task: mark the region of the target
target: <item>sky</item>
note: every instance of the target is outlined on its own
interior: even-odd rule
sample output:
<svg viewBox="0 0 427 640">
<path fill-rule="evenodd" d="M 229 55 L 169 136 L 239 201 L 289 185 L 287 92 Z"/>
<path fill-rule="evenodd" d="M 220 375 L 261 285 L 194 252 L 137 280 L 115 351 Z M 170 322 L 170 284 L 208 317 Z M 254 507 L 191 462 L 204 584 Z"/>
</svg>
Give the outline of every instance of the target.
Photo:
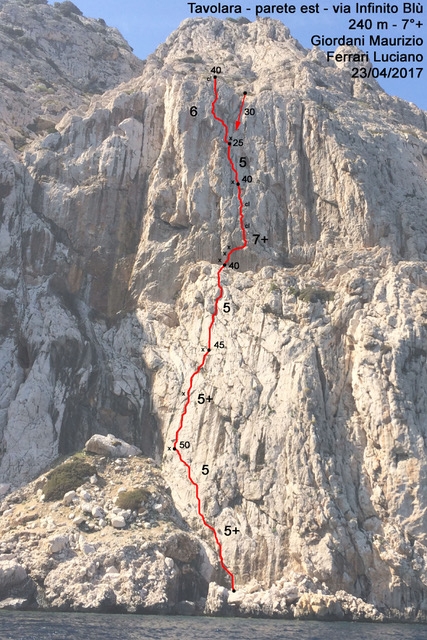
<svg viewBox="0 0 427 640">
<path fill-rule="evenodd" d="M 357 37 L 364 35 L 367 43 L 370 35 L 393 38 L 403 36 L 407 38 L 414 36 L 423 40 L 423 46 L 395 46 L 376 48 L 380 55 L 388 53 L 404 53 L 421 54 L 424 58 L 423 62 L 393 63 L 371 62 L 375 66 L 386 69 L 393 67 L 398 69 L 399 74 L 405 73 L 404 69 L 424 67 L 427 56 L 427 2 L 417 3 L 423 9 L 422 13 L 403 13 L 404 2 L 393 0 L 388 4 L 398 8 L 397 13 L 356 14 L 355 9 L 356 2 L 352 0 L 321 0 L 317 3 L 318 13 L 301 13 L 301 6 L 307 4 L 317 7 L 315 0 L 290 0 L 289 5 L 293 2 L 296 9 L 295 13 L 272 15 L 263 14 L 263 16 L 281 19 L 289 28 L 292 34 L 305 48 L 312 48 L 311 37 L 315 34 L 336 37 L 343 35 Z M 116 26 L 134 50 L 135 55 L 143 59 L 153 52 L 183 20 L 189 17 L 202 17 L 206 14 L 191 13 L 189 3 L 183 0 L 74 0 L 76 4 L 85 16 L 104 19 L 109 26 Z M 419 78 L 408 79 L 378 79 L 379 84 L 389 93 L 414 103 L 421 108 L 427 110 L 427 66 Z M 265 7 L 265 3 L 241 0 L 242 14 L 251 20 L 255 19 L 255 9 L 257 5 Z M 348 3 L 352 14 L 335 13 L 333 8 Z M 369 52 L 370 60 L 373 60 L 373 47 L 366 46 L 361 49 Z M 381 0 L 375 0 L 375 4 L 382 7 L 388 3 Z M 387 22 L 387 30 L 382 23 L 377 31 L 377 22 Z M 355 29 L 350 29 L 350 20 L 354 20 Z M 336 46 L 328 46 L 321 49 L 334 50 Z M 359 4 L 367 4 L 368 0 L 359 0 Z M 210 0 L 210 6 L 219 4 Z M 404 20 L 408 20 L 404 29 Z M 210 12 L 208 15 L 219 16 Z M 239 14 L 231 17 L 239 18 Z"/>
</svg>

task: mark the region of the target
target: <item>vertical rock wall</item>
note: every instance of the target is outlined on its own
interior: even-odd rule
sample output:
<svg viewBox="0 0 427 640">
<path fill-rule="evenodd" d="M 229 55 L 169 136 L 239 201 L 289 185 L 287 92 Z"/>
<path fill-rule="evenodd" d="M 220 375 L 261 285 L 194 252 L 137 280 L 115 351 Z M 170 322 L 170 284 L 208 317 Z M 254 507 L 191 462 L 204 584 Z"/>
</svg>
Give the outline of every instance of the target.
<svg viewBox="0 0 427 640">
<path fill-rule="evenodd" d="M 255 579 L 266 587 L 293 570 L 384 607 L 423 609 L 425 584 L 426 438 L 426 208 L 426 114 L 382 92 L 375 82 L 353 81 L 347 69 L 337 69 L 320 50 L 305 51 L 281 24 L 267 19 L 246 25 L 205 19 L 187 21 L 148 59 L 141 77 L 101 96 L 85 116 L 67 115 L 52 134 L 28 147 L 22 165 L 10 150 L 2 149 L 2 344 L 2 475 L 17 482 L 31 478 L 58 454 L 79 448 L 92 432 L 114 432 L 161 461 L 175 500 L 191 528 L 212 544 L 196 513 L 194 492 L 183 467 L 167 446 L 175 436 L 189 377 L 199 364 L 215 299 L 218 261 L 225 247 L 240 243 L 237 201 L 220 128 L 211 116 L 212 82 L 206 79 L 213 64 L 221 66 L 217 112 L 231 126 L 235 121 L 243 89 L 257 114 L 246 118 L 239 132 L 253 182 L 244 189 L 250 246 L 239 255 L 240 271 L 224 271 L 224 299 L 232 305 L 230 314 L 219 313 L 212 339 L 224 342 L 224 350 L 214 349 L 194 384 L 193 397 L 208 392 L 214 401 L 201 407 L 192 402 L 182 431 L 207 518 L 222 533 L 226 524 L 238 527 L 239 536 L 222 537 L 224 557 L 241 585 Z M 268 242 L 254 244 L 252 233 L 266 234 Z M 202 464 L 209 464 L 209 476 L 201 475 Z"/>
</svg>

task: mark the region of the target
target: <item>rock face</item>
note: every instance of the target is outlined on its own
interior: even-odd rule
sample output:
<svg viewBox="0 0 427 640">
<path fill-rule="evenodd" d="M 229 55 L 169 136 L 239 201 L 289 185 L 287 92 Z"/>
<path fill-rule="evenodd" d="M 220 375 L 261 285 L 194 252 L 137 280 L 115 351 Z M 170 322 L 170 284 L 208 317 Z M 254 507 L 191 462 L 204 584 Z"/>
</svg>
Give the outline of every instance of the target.
<svg viewBox="0 0 427 640">
<path fill-rule="evenodd" d="M 87 482 L 75 491 L 73 502 L 38 502 L 36 487 L 40 490 L 46 480 L 43 476 L 7 497 L 1 507 L 0 574 L 0 608 L 46 608 L 56 610 L 117 611 L 165 613 L 202 613 L 212 571 L 213 554 L 205 544 L 190 533 L 175 507 L 170 492 L 153 460 L 139 457 L 116 459 L 95 456 L 100 487 Z M 114 505 L 121 489 L 131 489 L 136 486 L 144 487 L 148 495 L 144 507 L 134 511 L 120 509 Z"/>
<path fill-rule="evenodd" d="M 29 578 L 25 569 L 22 565 L 17 562 L 15 558 L 8 557 L 7 553 L 0 556 L 0 600 L 2 604 L 1 608 L 23 608 L 33 600 L 36 590 L 36 583 L 30 578 Z"/>
<path fill-rule="evenodd" d="M 68 0 L 51 6 L 47 4 L 47 0 L 0 0 L 0 47 L 1 51 L 0 72 L 0 121 L 2 130 L 0 139 L 17 148 L 21 147 L 36 135 L 55 130 L 55 125 L 70 108 L 87 107 L 93 95 L 101 93 L 132 77 L 139 75 L 144 63 L 134 56 L 130 47 L 117 30 L 108 26 L 103 19 L 94 20 L 84 17 L 78 7 Z"/>
<path fill-rule="evenodd" d="M 427 371 L 426 366 L 427 260 L 427 142 L 425 114 L 414 106 L 385 94 L 374 81 L 353 80 L 348 69 L 327 61 L 321 50 L 305 51 L 281 23 L 267 19 L 248 24 L 210 19 L 186 20 L 147 61 L 140 76 L 94 100 L 85 116 L 69 112 L 56 126 L 57 131 L 30 144 L 20 157 L 4 145 L 1 150 L 1 378 L 2 479 L 15 483 L 30 480 L 58 455 L 78 450 L 94 432 L 124 438 L 161 463 L 176 506 L 192 531 L 211 546 L 209 580 L 221 583 L 220 607 L 268 607 L 270 596 L 295 574 L 315 585 L 299 592 L 321 593 L 300 603 L 301 616 L 346 616 L 364 601 L 371 614 L 422 619 L 426 612 L 427 558 Z M 238 141 L 230 150 L 241 177 L 253 177 L 243 188 L 249 245 L 239 256 L 239 270 L 225 269 L 222 282 L 230 313 L 221 307 L 213 332 L 214 347 L 196 380 L 180 439 L 200 490 L 202 510 L 220 535 L 225 561 L 242 589 L 254 580 L 261 595 L 245 606 L 232 599 L 211 536 L 198 518 L 194 490 L 172 447 L 190 377 L 200 363 L 217 291 L 218 262 L 227 246 L 239 246 L 238 202 L 220 124 L 212 116 L 213 89 L 210 68 L 219 65 L 217 112 Z M 255 115 L 245 117 L 237 135 L 233 128 L 244 89 Z M 353 604 L 332 604 L 337 592 L 347 594 Z M 199 393 L 212 396 L 213 402 L 197 404 Z M 224 536 L 225 526 L 238 529 L 236 535 Z M 112 599 L 101 588 L 98 601 Z"/>
</svg>

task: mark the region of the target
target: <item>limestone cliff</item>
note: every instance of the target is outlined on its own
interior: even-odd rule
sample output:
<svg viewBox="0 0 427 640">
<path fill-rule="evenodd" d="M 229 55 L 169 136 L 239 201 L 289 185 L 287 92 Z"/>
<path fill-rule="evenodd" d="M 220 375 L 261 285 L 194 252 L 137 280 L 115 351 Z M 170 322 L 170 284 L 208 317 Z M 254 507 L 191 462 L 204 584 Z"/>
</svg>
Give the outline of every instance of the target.
<svg viewBox="0 0 427 640">
<path fill-rule="evenodd" d="M 244 117 L 239 133 L 252 182 L 244 186 L 250 246 L 239 254 L 239 270 L 225 269 L 222 286 L 231 311 L 219 313 L 212 336 L 225 347 L 213 350 L 195 384 L 181 439 L 191 444 L 186 455 L 198 481 L 204 514 L 220 533 L 228 524 L 240 532 L 222 538 L 224 558 L 246 596 L 213 591 L 207 607 L 211 612 L 244 605 L 254 584 L 274 599 L 278 582 L 297 575 L 322 588 L 325 599 L 338 591 L 364 600 L 390 616 L 424 617 L 426 606 L 427 409 L 426 330 L 427 304 L 426 117 L 417 107 L 386 95 L 375 81 L 353 80 L 347 68 L 327 61 L 323 51 L 303 49 L 281 23 L 268 19 L 253 22 L 209 19 L 186 20 L 147 60 L 139 76 L 93 100 L 86 114 L 67 113 L 48 137 L 40 136 L 18 155 L 3 144 L 1 162 L 1 381 L 2 475 L 15 484 L 30 480 L 58 455 L 78 450 L 92 433 L 112 433 L 134 443 L 160 464 L 181 517 L 210 551 L 211 579 L 229 586 L 215 562 L 215 544 L 197 515 L 194 491 L 183 466 L 169 447 L 175 436 L 190 376 L 200 362 L 217 291 L 218 260 L 226 248 L 241 243 L 236 193 L 220 125 L 212 118 L 212 66 L 219 66 L 217 113 L 234 129 L 243 90 L 255 114 Z M 198 393 L 210 394 L 214 401 L 198 406 Z M 233 147 L 231 151 L 237 165 L 243 153 Z M 269 241 L 253 242 L 258 232 Z"/>
<path fill-rule="evenodd" d="M 133 55 L 128 44 L 117 30 L 108 26 L 102 18 L 97 20 L 84 17 L 78 7 L 68 0 L 47 6 L 47 0 L 0 0 L 0 110 L 1 140 L 19 149 L 38 134 L 45 134 L 55 129 L 55 124 L 71 109 L 79 108 L 84 112 L 94 94 L 99 94 L 140 73 L 144 63 Z"/>
</svg>

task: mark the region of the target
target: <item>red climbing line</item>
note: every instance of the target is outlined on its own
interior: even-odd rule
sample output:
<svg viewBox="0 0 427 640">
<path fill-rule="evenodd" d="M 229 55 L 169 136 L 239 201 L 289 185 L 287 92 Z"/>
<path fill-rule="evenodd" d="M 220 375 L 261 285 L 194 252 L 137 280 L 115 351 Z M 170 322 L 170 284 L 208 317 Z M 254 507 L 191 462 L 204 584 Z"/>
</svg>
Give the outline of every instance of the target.
<svg viewBox="0 0 427 640">
<path fill-rule="evenodd" d="M 212 331 L 216 317 L 218 313 L 218 305 L 224 293 L 221 283 L 221 274 L 229 261 L 233 253 L 247 248 L 247 240 L 244 222 L 242 192 L 237 171 L 231 156 L 231 143 L 229 140 L 229 129 L 226 123 L 215 114 L 215 105 L 218 100 L 217 79 L 214 75 L 214 99 L 212 103 L 211 112 L 215 120 L 221 123 L 224 129 L 224 141 L 227 145 L 227 157 L 236 181 L 239 206 L 239 220 L 243 244 L 232 249 L 230 249 L 224 262 L 218 271 L 217 276 L 217 283 L 219 292 L 215 300 L 214 310 L 212 314 L 211 321 L 208 330 L 207 350 L 204 354 L 201 362 L 190 378 L 189 385 L 186 395 L 186 399 L 181 416 L 174 443 L 174 448 L 180 460 L 185 466 L 187 470 L 188 479 L 195 488 L 198 509 L 198 513 L 204 524 L 213 534 L 218 548 L 220 563 L 223 569 L 231 577 L 231 587 L 234 592 L 235 589 L 235 577 L 225 564 L 222 551 L 222 545 L 219 539 L 215 528 L 207 522 L 205 517 L 201 510 L 201 501 L 199 495 L 199 485 L 192 479 L 190 465 L 184 460 L 177 446 L 180 431 L 182 430 L 184 421 L 190 401 L 190 397 L 195 377 L 199 374 L 205 364 L 211 349 Z M 244 96 L 241 109 L 242 110 L 245 97 Z"/>
<path fill-rule="evenodd" d="M 241 122 L 241 118 L 245 101 L 247 93 L 248 92 L 244 92 L 242 101 L 238 117 L 235 123 L 235 126 L 236 132 L 240 126 Z"/>
</svg>

